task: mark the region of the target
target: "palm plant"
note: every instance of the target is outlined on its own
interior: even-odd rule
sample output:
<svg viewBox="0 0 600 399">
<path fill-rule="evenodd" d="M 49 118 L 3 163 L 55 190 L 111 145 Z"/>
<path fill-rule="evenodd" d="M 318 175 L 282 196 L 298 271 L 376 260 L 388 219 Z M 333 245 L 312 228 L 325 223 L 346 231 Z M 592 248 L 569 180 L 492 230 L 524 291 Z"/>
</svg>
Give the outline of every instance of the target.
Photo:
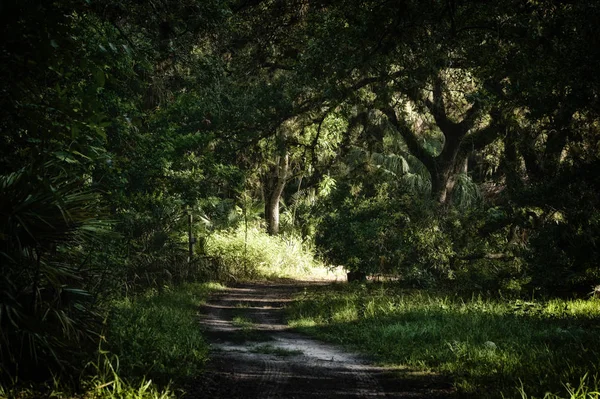
<svg viewBox="0 0 600 399">
<path fill-rule="evenodd" d="M 97 319 L 93 311 L 93 297 L 84 289 L 91 279 L 91 271 L 82 255 L 85 246 L 104 226 L 97 218 L 98 198 L 79 181 L 60 171 L 53 176 L 34 174 L 35 167 L 30 167 L 0 177 L 0 377 L 19 374 L 25 371 L 34 371 L 37 365 L 45 364 L 50 369 L 63 369 L 68 366 L 73 354 L 81 350 L 81 343 L 92 336 Z M 57 170 L 53 162 L 48 162 L 41 171 Z"/>
</svg>

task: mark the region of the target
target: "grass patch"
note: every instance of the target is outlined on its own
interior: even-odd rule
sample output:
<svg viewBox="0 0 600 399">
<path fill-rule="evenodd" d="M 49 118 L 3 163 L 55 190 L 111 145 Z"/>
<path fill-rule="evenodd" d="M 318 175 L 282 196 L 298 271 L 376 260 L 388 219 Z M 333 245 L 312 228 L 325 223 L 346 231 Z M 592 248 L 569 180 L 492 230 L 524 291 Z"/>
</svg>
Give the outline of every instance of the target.
<svg viewBox="0 0 600 399">
<path fill-rule="evenodd" d="M 299 350 L 294 350 L 278 347 L 271 345 L 257 345 L 250 349 L 250 352 L 255 353 L 268 354 L 282 357 L 286 357 L 302 355 L 304 353 Z"/>
<path fill-rule="evenodd" d="M 0 398 L 11 398 L 26 399 L 44 397 L 61 399 L 66 398 L 105 399 L 172 399 L 178 396 L 171 387 L 171 382 L 198 374 L 207 358 L 208 347 L 201 334 L 197 319 L 198 309 L 210 292 L 221 289 L 221 285 L 208 283 L 202 284 L 196 283 L 165 289 L 161 292 L 154 290 L 147 292 L 143 295 L 114 302 L 110 313 L 107 319 L 106 336 L 102 338 L 102 344 L 96 360 L 89 363 L 79 382 L 80 388 L 75 392 L 73 385 L 57 380 L 41 385 L 24 385 L 16 382 L 10 387 L 0 385 Z"/>
<path fill-rule="evenodd" d="M 133 383 L 125 381 L 116 374 L 112 375 L 95 376 L 82 381 L 82 386 L 84 393 L 75 393 L 65 385 L 58 381 L 54 381 L 51 385 L 42 387 L 33 385 L 28 387 L 23 386 L 6 388 L 0 386 L 0 398 L 29 399 L 49 398 L 60 399 L 73 399 L 77 398 L 88 399 L 174 399 L 179 396 L 167 386 L 160 387 L 148 380 L 143 380 Z"/>
<path fill-rule="evenodd" d="M 234 326 L 242 328 L 242 330 L 249 330 L 253 329 L 254 325 L 254 324 L 251 320 L 246 318 L 242 316 L 235 316 L 232 320 L 232 322 Z"/>
<path fill-rule="evenodd" d="M 365 285 L 336 284 L 328 287 L 315 287 L 299 295 L 289 309 L 289 324 L 294 327 L 332 342 L 348 345 L 373 355 L 386 364 L 409 366 L 416 369 L 437 372 L 452 376 L 457 389 L 462 395 L 480 398 L 560 398 L 547 393 L 564 394 L 573 399 L 598 398 L 595 387 L 598 381 L 595 375 L 600 357 L 600 300 L 505 301 L 474 296 L 468 298 L 414 290 L 403 290 L 390 285 L 369 284 Z M 592 394 L 569 395 L 568 389 L 583 392 L 587 390 Z M 580 381 L 587 374 L 587 380 Z"/>
<path fill-rule="evenodd" d="M 241 315 L 233 317 L 232 324 L 241 329 L 227 334 L 229 340 L 233 342 L 239 343 L 243 343 L 248 341 L 259 342 L 264 341 L 268 341 L 272 339 L 267 332 L 258 330 L 255 328 L 256 326 L 251 320 Z"/>
<path fill-rule="evenodd" d="M 206 248 L 207 255 L 220 259 L 222 263 L 221 267 L 225 269 L 221 274 L 234 276 L 238 279 L 253 279 L 260 278 L 275 279 L 280 278 L 303 279 L 320 279 L 342 277 L 341 268 L 333 271 L 315 258 L 313 249 L 296 236 L 270 236 L 260 228 L 249 228 L 247 236 L 243 227 L 233 231 L 227 231 L 215 233 L 208 237 Z"/>
<path fill-rule="evenodd" d="M 125 299 L 115 303 L 114 308 L 109 318 L 107 339 L 110 352 L 118 354 L 121 371 L 128 376 L 144 377 L 165 383 L 174 378 L 185 378 L 196 374 L 206 361 L 209 348 L 201 334 L 197 319 L 199 307 L 205 300 L 209 293 L 222 287 L 216 284 L 204 283 L 185 284 L 173 289 L 166 289 L 162 292 L 150 291 L 144 295 L 133 299 Z"/>
</svg>

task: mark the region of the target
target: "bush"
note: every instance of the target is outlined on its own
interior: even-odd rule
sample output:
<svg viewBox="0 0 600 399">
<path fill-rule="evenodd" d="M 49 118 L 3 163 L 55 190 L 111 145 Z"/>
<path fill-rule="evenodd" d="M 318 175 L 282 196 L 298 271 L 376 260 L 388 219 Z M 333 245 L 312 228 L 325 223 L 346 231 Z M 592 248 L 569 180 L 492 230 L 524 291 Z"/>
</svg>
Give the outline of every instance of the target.
<svg viewBox="0 0 600 399">
<path fill-rule="evenodd" d="M 443 285 L 454 290 L 470 292 L 475 289 L 519 295 L 524 285 L 531 280 L 526 274 L 523 259 L 519 257 L 521 251 L 508 241 L 509 229 L 505 224 L 496 223 L 497 213 L 494 208 L 456 208 L 450 205 L 442 209 L 436 204 L 420 199 L 417 194 L 409 192 L 391 192 L 379 190 L 371 196 L 355 195 L 351 186 L 340 184 L 330 203 L 321 207 L 327 212 L 322 219 L 316 241 L 318 247 L 327 261 L 342 265 L 351 272 L 360 272 L 368 274 L 390 274 L 399 277 L 407 286 L 426 287 Z M 494 226 L 490 231 L 485 231 L 489 224 Z"/>
<path fill-rule="evenodd" d="M 373 197 L 352 196 L 342 188 L 332 200 L 338 205 L 323 218 L 316 240 L 317 245 L 327 261 L 342 265 L 351 272 L 363 272 L 369 274 L 395 274 L 401 276 L 404 281 L 418 285 L 430 285 L 441 278 L 446 278 L 449 270 L 450 258 L 453 254 L 450 237 L 445 234 L 440 218 L 434 217 L 432 204 L 420 202 L 405 194 L 396 198 L 386 194 Z"/>
<path fill-rule="evenodd" d="M 86 361 L 86 354 L 93 353 L 93 340 L 99 330 L 101 320 L 96 311 L 97 304 L 89 289 L 102 278 L 100 271 L 87 261 L 85 248 L 94 244 L 105 232 L 106 225 L 98 220 L 99 201 L 96 195 L 85 188 L 80 180 L 58 173 L 41 175 L 31 168 L 0 177 L 0 286 L 0 381 L 15 377 L 41 379 L 60 372 L 79 370 Z M 60 166 L 49 161 L 45 166 L 49 170 Z"/>
</svg>

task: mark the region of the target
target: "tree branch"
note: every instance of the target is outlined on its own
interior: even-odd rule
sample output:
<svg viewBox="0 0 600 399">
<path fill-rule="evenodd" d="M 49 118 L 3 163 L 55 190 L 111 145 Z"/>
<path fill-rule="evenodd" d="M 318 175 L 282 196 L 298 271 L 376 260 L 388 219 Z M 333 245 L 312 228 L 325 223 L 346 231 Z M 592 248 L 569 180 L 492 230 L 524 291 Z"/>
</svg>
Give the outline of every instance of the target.
<svg viewBox="0 0 600 399">
<path fill-rule="evenodd" d="M 409 126 L 404 121 L 400 122 L 397 117 L 395 110 L 390 105 L 380 110 L 387 116 L 389 121 L 398 131 L 404 140 L 410 152 L 425 165 L 431 174 L 435 169 L 436 165 L 434 157 L 421 146 L 417 137 Z"/>
<path fill-rule="evenodd" d="M 447 115 L 445 104 L 443 97 L 443 84 L 442 79 L 437 75 L 434 80 L 433 95 L 433 101 L 428 98 L 419 98 L 418 91 L 413 89 L 412 94 L 412 100 L 418 103 L 419 99 L 425 105 L 435 120 L 442 133 L 447 136 L 450 132 L 454 131 L 454 123 L 450 121 Z"/>
<path fill-rule="evenodd" d="M 506 128 L 506 124 L 500 121 L 501 116 L 499 110 L 496 109 L 491 112 L 492 120 L 488 126 L 477 131 L 465 137 L 460 144 L 460 153 L 466 153 L 480 150 L 493 142 L 499 137 L 501 132 Z"/>
<path fill-rule="evenodd" d="M 489 259 L 509 261 L 516 258 L 513 254 L 499 253 L 476 253 L 468 255 L 456 257 L 456 259 L 463 260 L 472 260 Z"/>
<path fill-rule="evenodd" d="M 463 135 L 467 133 L 474 125 L 480 115 L 483 107 L 480 102 L 475 102 L 467 111 L 462 121 L 458 123 L 458 128 L 462 133 Z"/>
</svg>

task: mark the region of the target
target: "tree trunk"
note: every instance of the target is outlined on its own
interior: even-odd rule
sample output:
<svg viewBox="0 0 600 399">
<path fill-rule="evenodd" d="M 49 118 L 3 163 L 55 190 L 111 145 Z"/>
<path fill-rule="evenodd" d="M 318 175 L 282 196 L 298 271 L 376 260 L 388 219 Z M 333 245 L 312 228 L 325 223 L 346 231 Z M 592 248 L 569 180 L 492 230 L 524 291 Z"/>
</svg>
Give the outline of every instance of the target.
<svg viewBox="0 0 600 399">
<path fill-rule="evenodd" d="M 440 204 L 444 204 L 446 201 L 448 193 L 448 175 L 447 171 L 433 171 L 435 172 L 430 171 L 431 179 L 431 191 L 432 199 Z"/>
<path fill-rule="evenodd" d="M 277 235 L 279 232 L 279 205 L 284 188 L 287 181 L 289 164 L 289 156 L 287 152 L 285 154 L 278 157 L 277 164 L 271 168 L 263 183 L 263 187 L 265 200 L 265 220 L 267 224 L 267 232 L 271 235 Z"/>
<path fill-rule="evenodd" d="M 277 235 L 279 232 L 279 205 L 280 197 L 272 195 L 266 203 L 265 206 L 265 217 L 267 224 L 267 231 L 269 235 Z"/>
<path fill-rule="evenodd" d="M 437 126 L 441 131 L 445 139 L 442 151 L 439 155 L 434 156 L 423 147 L 419 138 L 411 126 L 404 118 L 398 119 L 394 107 L 388 105 L 381 110 L 403 138 L 411 154 L 420 160 L 430 173 L 432 188 L 431 193 L 432 199 L 441 205 L 447 204 L 455 185 L 457 176 L 464 168 L 465 158 L 472 152 L 489 144 L 489 140 L 494 137 L 495 126 L 491 122 L 489 127 L 474 132 L 467 136 L 468 132 L 474 127 L 482 111 L 480 103 L 475 103 L 465 112 L 461 122 L 452 121 L 447 114 L 444 96 L 445 84 L 441 76 L 434 76 L 433 81 L 433 90 L 431 99 L 423 94 L 419 89 L 410 89 L 404 93 L 413 103 L 424 105 L 433 117 Z"/>
<path fill-rule="evenodd" d="M 446 140 L 441 154 L 435 158 L 432 167 L 428 168 L 431 176 L 432 188 L 432 198 L 440 204 L 445 204 L 451 199 L 451 195 L 455 185 L 457 176 L 465 171 L 466 165 L 466 154 L 463 155 L 459 154 L 463 133 L 447 127 L 446 131 L 443 131 Z"/>
</svg>

